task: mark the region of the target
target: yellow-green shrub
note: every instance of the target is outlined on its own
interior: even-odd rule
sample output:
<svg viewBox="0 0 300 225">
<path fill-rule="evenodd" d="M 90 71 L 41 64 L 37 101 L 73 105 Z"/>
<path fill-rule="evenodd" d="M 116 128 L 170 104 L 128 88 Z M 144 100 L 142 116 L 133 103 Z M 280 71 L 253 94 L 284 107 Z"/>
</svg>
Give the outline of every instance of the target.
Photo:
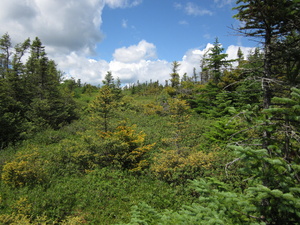
<svg viewBox="0 0 300 225">
<path fill-rule="evenodd" d="M 144 113 L 144 114 L 149 115 L 153 115 L 157 114 L 160 115 L 164 114 L 164 110 L 163 106 L 152 103 L 147 104 L 143 105 Z"/>
<path fill-rule="evenodd" d="M 1 214 L 0 217 L 0 224 L 15 225 L 20 225 L 39 224 L 44 225 L 49 224 L 50 221 L 47 220 L 46 217 L 38 217 L 33 220 L 31 216 L 32 204 L 28 202 L 27 198 L 25 197 L 21 197 L 15 201 L 10 208 L 14 211 L 13 212 L 9 214 Z"/>
<path fill-rule="evenodd" d="M 145 158 L 145 154 L 149 152 L 155 144 L 144 145 L 145 138 L 145 134 L 141 132 L 137 133 L 134 126 L 126 126 L 118 126 L 114 132 L 100 132 L 99 135 L 102 138 L 99 151 L 99 159 L 101 164 L 107 165 L 111 165 L 127 169 L 131 171 L 139 171 L 146 167 L 148 163 Z"/>
<path fill-rule="evenodd" d="M 214 153 L 205 153 L 201 151 L 198 151 L 186 149 L 181 151 L 175 150 L 163 150 L 159 153 L 156 154 L 153 160 L 153 164 L 151 166 L 151 170 L 154 175 L 161 179 L 171 183 L 172 182 L 179 183 L 183 182 L 187 179 L 192 179 L 199 176 L 202 176 L 206 170 L 210 169 L 214 160 Z"/>
<path fill-rule="evenodd" d="M 13 214 L 4 214 L 0 215 L 0 224 L 5 225 L 28 225 L 32 224 L 29 217 L 27 215 L 19 214 L 11 213 Z"/>
<path fill-rule="evenodd" d="M 14 187 L 21 187 L 27 185 L 32 185 L 42 183 L 46 180 L 47 175 L 43 167 L 47 162 L 47 161 L 41 159 L 40 154 L 36 151 L 33 150 L 32 152 L 21 152 L 17 154 L 15 159 L 10 162 L 7 162 L 3 167 L 1 177 L 4 182 Z"/>
<path fill-rule="evenodd" d="M 86 172 L 88 170 L 92 170 L 95 166 L 95 154 L 92 150 L 92 147 L 87 143 L 86 143 L 84 138 L 76 140 L 65 140 L 60 143 L 59 147 L 55 150 L 53 155 L 51 156 L 51 160 L 52 168 L 49 168 L 49 170 L 55 169 L 57 171 L 53 171 L 53 173 L 58 172 L 65 175 L 70 174 Z"/>
</svg>

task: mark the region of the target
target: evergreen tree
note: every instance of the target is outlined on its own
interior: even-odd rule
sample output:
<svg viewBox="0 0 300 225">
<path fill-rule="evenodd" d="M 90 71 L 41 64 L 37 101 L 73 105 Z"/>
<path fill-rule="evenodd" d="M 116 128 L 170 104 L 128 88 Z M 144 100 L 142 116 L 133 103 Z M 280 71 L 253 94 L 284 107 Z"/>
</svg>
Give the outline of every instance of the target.
<svg viewBox="0 0 300 225">
<path fill-rule="evenodd" d="M 75 103 L 69 96 L 63 96 L 63 95 L 59 88 L 61 79 L 61 72 L 57 70 L 55 62 L 53 60 L 49 60 L 45 51 L 45 48 L 39 38 L 36 38 L 31 45 L 30 55 L 26 63 L 26 72 L 24 76 L 24 81 L 26 85 L 26 88 L 24 92 L 24 103 L 29 106 L 26 116 L 29 121 L 33 122 L 36 128 L 46 127 L 49 126 L 56 129 L 76 118 L 74 111 Z"/>
<path fill-rule="evenodd" d="M 180 65 L 177 61 L 174 61 L 172 64 L 172 73 L 170 74 L 171 78 L 170 80 L 171 82 L 171 87 L 176 88 L 179 86 L 180 82 L 180 77 L 178 73 L 178 69 Z"/>
<path fill-rule="evenodd" d="M 235 2 L 239 5 L 233 9 L 238 9 L 238 13 L 234 17 L 243 22 L 243 26 L 239 27 L 239 31 L 246 36 L 260 38 L 264 48 L 264 70 L 262 75 L 263 101 L 263 107 L 266 109 L 270 107 L 272 95 L 271 86 L 271 79 L 276 77 L 272 68 L 275 64 L 273 56 L 275 56 L 274 47 L 274 43 L 277 40 L 283 39 L 294 31 L 294 28 L 290 28 L 290 24 L 294 24 L 293 20 L 299 20 L 299 2 L 288 0 L 239 0 Z"/>
<path fill-rule="evenodd" d="M 112 75 L 112 72 L 111 71 L 107 71 L 107 74 L 105 75 L 105 79 L 102 81 L 104 85 L 106 85 L 112 88 L 114 88 L 115 84 L 114 83 L 114 79 Z"/>
<path fill-rule="evenodd" d="M 114 81 L 114 79 L 111 72 L 109 71 L 108 71 L 103 82 L 104 86 L 100 88 L 98 94 L 94 100 L 89 106 L 90 107 L 90 111 L 92 114 L 92 120 L 96 122 L 96 124 L 100 123 L 104 132 L 108 132 L 110 129 L 111 123 L 111 119 L 115 116 L 116 110 L 117 105 L 118 106 L 119 102 L 122 97 L 122 91 L 120 87 L 120 81 L 118 78 L 117 85 Z"/>
<path fill-rule="evenodd" d="M 22 134 L 26 129 L 26 121 L 22 114 L 23 108 L 22 104 L 13 98 L 13 93 L 8 81 L 4 78 L 0 78 L 0 150 L 5 147 L 9 144 L 17 141 L 21 138 Z"/>
<path fill-rule="evenodd" d="M 295 31 L 290 34 L 285 38 L 274 41 L 273 46 L 272 44 L 273 49 L 273 53 L 272 57 L 274 61 L 274 64 L 272 68 L 273 72 L 278 80 L 288 86 L 291 87 L 299 85 L 300 81 L 300 36 L 299 32 Z"/>
<path fill-rule="evenodd" d="M 260 135 L 260 131 L 266 129 L 266 124 L 262 122 L 261 117 L 257 115 L 251 126 L 254 130 L 250 134 L 251 143 L 237 143 L 231 148 L 235 149 L 238 156 L 237 160 L 242 161 L 242 168 L 240 171 L 242 175 L 248 177 L 247 182 L 249 186 L 244 192 L 248 195 L 249 200 L 256 206 L 256 210 L 267 224 L 299 224 L 300 215 L 299 212 L 300 183 L 299 174 L 299 149 L 300 135 L 299 130 L 300 89 L 292 88 L 291 98 L 280 98 L 276 97 L 272 99 L 273 105 L 268 109 L 262 111 L 270 116 L 268 118 L 272 119 L 272 123 L 268 125 L 267 129 L 272 133 L 272 138 L 269 142 L 268 149 L 262 148 L 265 143 L 264 137 Z"/>
<path fill-rule="evenodd" d="M 208 51 L 204 53 L 202 58 L 200 62 L 200 66 L 201 70 L 200 75 L 200 80 L 202 84 L 205 84 L 211 79 L 210 74 L 208 70 L 208 63 L 206 59 L 207 59 Z"/>
<path fill-rule="evenodd" d="M 114 115 L 114 111 L 117 105 L 117 99 L 118 99 L 116 95 L 113 91 L 113 89 L 108 86 L 105 85 L 99 89 L 99 92 L 94 101 L 89 105 L 90 109 L 90 111 L 92 114 L 92 119 L 96 124 L 100 123 L 102 128 L 104 132 L 108 132 L 110 128 L 111 120 L 111 119 Z"/>
<path fill-rule="evenodd" d="M 198 76 L 196 70 L 195 66 L 193 69 L 193 79 L 194 83 L 197 83 Z"/>
<path fill-rule="evenodd" d="M 240 47 L 238 49 L 237 55 L 238 59 L 237 60 L 240 66 L 241 64 L 242 63 L 244 59 L 244 55 Z"/>
<path fill-rule="evenodd" d="M 7 33 L 5 34 L 4 34 L 0 40 L 0 51 L 1 49 L 0 58 L 0 74 L 2 78 L 5 78 L 9 70 L 9 66 L 11 65 L 10 58 L 11 54 L 12 54 L 11 50 L 12 46 L 10 37 Z"/>
<path fill-rule="evenodd" d="M 104 85 L 110 88 L 114 94 L 116 98 L 116 99 L 120 99 L 122 97 L 121 82 L 119 78 L 118 77 L 116 81 L 114 81 L 114 78 L 111 71 L 108 71 L 106 75 L 104 80 L 102 81 Z"/>
<path fill-rule="evenodd" d="M 18 140 L 21 138 L 22 134 L 26 129 L 26 120 L 24 115 L 26 109 L 26 105 L 22 103 L 24 92 L 24 87 L 22 77 L 24 71 L 24 67 L 21 61 L 22 57 L 30 44 L 28 39 L 22 44 L 17 44 L 14 52 L 11 42 L 10 36 L 8 34 L 4 34 L 0 40 L 0 47 L 1 51 L 0 58 L 0 79 L 0 96 L 0 115 L 0 131 L 1 135 L 0 142 L 0 149 L 5 146 Z"/>
<path fill-rule="evenodd" d="M 14 94 L 14 98 L 18 101 L 23 102 L 24 98 L 24 93 L 26 93 L 25 77 L 26 71 L 25 67 L 22 61 L 22 59 L 25 54 L 30 47 L 30 39 L 26 39 L 23 43 L 17 44 L 15 47 L 15 51 L 14 51 L 10 73 L 8 74 L 7 78 L 13 90 Z"/>
<path fill-rule="evenodd" d="M 208 54 L 207 58 L 204 59 L 207 63 L 205 67 L 202 69 L 209 71 L 210 74 L 212 74 L 208 76 L 211 77 L 214 83 L 217 84 L 220 82 L 222 75 L 222 69 L 223 69 L 230 65 L 230 61 L 226 60 L 226 59 L 228 55 L 224 53 L 222 53 L 224 50 L 218 40 L 218 38 L 216 38 L 213 46 L 208 53 Z"/>
</svg>

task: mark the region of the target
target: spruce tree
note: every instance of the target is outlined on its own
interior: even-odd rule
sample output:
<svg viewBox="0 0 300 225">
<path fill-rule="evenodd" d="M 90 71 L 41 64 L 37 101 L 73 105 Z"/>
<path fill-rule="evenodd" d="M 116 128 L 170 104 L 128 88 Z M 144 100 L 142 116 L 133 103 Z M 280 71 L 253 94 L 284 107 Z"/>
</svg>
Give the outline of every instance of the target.
<svg viewBox="0 0 300 225">
<path fill-rule="evenodd" d="M 76 118 L 74 111 L 75 103 L 67 96 L 63 96 L 63 95 L 59 88 L 61 79 L 61 73 L 57 68 L 55 62 L 52 60 L 48 59 L 45 49 L 40 39 L 36 38 L 31 45 L 30 55 L 26 63 L 26 69 L 25 82 L 27 87 L 26 90 L 26 97 L 25 102 L 30 106 L 27 112 L 27 118 L 34 123 L 37 128 L 47 127 L 49 126 L 56 129 Z"/>
<path fill-rule="evenodd" d="M 295 29 L 289 26 L 293 21 L 297 19 L 299 15 L 299 2 L 288 0 L 238 0 L 236 2 L 238 6 L 233 8 L 239 11 L 234 17 L 242 22 L 242 25 L 238 28 L 239 32 L 248 37 L 252 37 L 259 38 L 263 46 L 264 56 L 263 64 L 265 69 L 261 75 L 263 94 L 263 108 L 266 109 L 270 107 L 272 95 L 271 84 L 276 76 L 272 70 L 272 68 L 275 64 L 274 56 L 276 55 L 274 51 L 274 43 L 277 40 L 283 39 L 292 33 Z"/>
<path fill-rule="evenodd" d="M 172 73 L 170 74 L 171 78 L 170 80 L 171 82 L 171 87 L 176 88 L 179 86 L 180 82 L 180 77 L 178 73 L 178 69 L 180 65 L 177 61 L 174 61 L 172 64 Z"/>
<path fill-rule="evenodd" d="M 218 84 L 220 82 L 222 75 L 222 69 L 223 69 L 230 65 L 230 61 L 226 60 L 226 59 L 228 55 L 224 53 L 222 53 L 224 50 L 217 37 L 214 42 L 213 46 L 208 53 L 207 58 L 203 59 L 207 62 L 205 67 L 202 69 L 209 71 L 210 75 L 209 76 L 215 84 Z"/>
<path fill-rule="evenodd" d="M 8 34 L 4 34 L 0 40 L 0 108 L 0 137 L 0 149 L 6 146 L 10 143 L 13 143 L 21 138 L 22 134 L 26 129 L 26 120 L 24 116 L 26 107 L 26 105 L 22 102 L 24 91 L 21 78 L 22 78 L 21 73 L 25 70 L 21 61 L 22 56 L 21 52 L 25 52 L 28 46 L 27 42 L 16 46 L 14 52 L 11 42 L 10 36 Z"/>
<path fill-rule="evenodd" d="M 98 94 L 94 100 L 89 106 L 91 114 L 91 118 L 95 123 L 97 127 L 100 122 L 100 126 L 103 131 L 106 132 L 110 131 L 111 127 L 112 119 L 115 115 L 116 111 L 116 109 L 122 97 L 122 91 L 119 84 L 119 78 L 117 85 L 114 81 L 114 79 L 111 72 L 109 70 L 105 76 L 105 80 L 103 80 L 104 86 L 100 88 Z"/>
<path fill-rule="evenodd" d="M 0 40 L 0 51 L 1 49 L 0 58 L 0 74 L 2 78 L 5 78 L 9 70 L 11 63 L 10 57 L 12 53 L 11 51 L 12 45 L 10 36 L 6 33 L 7 34 L 4 34 Z"/>
</svg>

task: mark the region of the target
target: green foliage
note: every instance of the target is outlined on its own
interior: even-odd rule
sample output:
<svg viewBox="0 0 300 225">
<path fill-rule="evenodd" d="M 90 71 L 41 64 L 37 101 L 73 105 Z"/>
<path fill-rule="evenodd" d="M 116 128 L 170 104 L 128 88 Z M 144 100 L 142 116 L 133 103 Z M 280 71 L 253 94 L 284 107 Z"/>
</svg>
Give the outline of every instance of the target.
<svg viewBox="0 0 300 225">
<path fill-rule="evenodd" d="M 106 85 L 99 89 L 99 93 L 98 94 L 94 100 L 89 106 L 90 112 L 92 112 L 92 118 L 91 118 L 96 124 L 100 123 L 104 132 L 105 132 L 109 131 L 110 127 L 111 118 L 113 117 L 116 110 L 115 110 L 118 105 L 118 100 L 120 100 L 119 94 L 115 92 L 113 88 L 112 88 L 107 85 Z"/>
<path fill-rule="evenodd" d="M 99 161 L 98 163 L 102 166 L 113 166 L 117 168 L 127 169 L 133 172 L 141 172 L 149 164 L 146 159 L 145 155 L 150 152 L 154 144 L 150 144 L 146 145 L 144 143 L 145 138 L 145 134 L 136 132 L 134 125 L 131 127 L 122 125 L 118 126 L 114 132 L 101 132 L 97 135 L 97 139 L 95 139 L 90 136 L 84 136 L 86 142 L 89 143 L 90 148 L 93 148 L 96 154 Z"/>
<path fill-rule="evenodd" d="M 37 98 L 33 99 L 30 105 L 32 111 L 26 113 L 27 116 L 35 126 L 45 128 L 49 127 L 57 129 L 71 122 L 71 120 L 75 119 L 77 116 L 74 111 L 74 104 L 72 100 L 68 103 L 68 99 L 56 99 L 55 101 L 47 99 L 41 99 Z"/>
<path fill-rule="evenodd" d="M 184 184 L 189 179 L 194 179 L 197 177 L 201 177 L 208 171 L 212 168 L 212 164 L 215 159 L 216 161 L 216 154 L 212 153 L 205 153 L 201 151 L 197 151 L 189 149 L 180 150 L 182 151 L 174 150 L 164 150 L 154 155 L 153 162 L 151 168 L 151 172 L 158 178 L 172 184 Z"/>
<path fill-rule="evenodd" d="M 230 66 L 231 61 L 226 60 L 227 54 L 223 53 L 224 49 L 220 43 L 219 44 L 218 38 L 216 38 L 212 48 L 211 48 L 205 56 L 202 63 L 203 64 L 202 69 L 204 73 L 204 70 L 207 74 L 207 78 L 205 80 L 209 81 L 209 80 L 213 82 L 214 84 L 218 84 L 220 81 L 223 75 L 223 70 L 228 66 Z"/>
<path fill-rule="evenodd" d="M 23 152 L 18 154 L 16 158 L 12 161 L 5 164 L 2 171 L 1 177 L 3 181 L 7 184 L 11 185 L 13 187 L 22 187 L 26 185 L 33 185 L 40 184 L 46 182 L 47 178 L 47 174 L 43 167 L 47 162 L 40 159 L 39 152 L 33 151 L 31 152 Z"/>
<path fill-rule="evenodd" d="M 183 224 L 252 224 L 250 225 L 259 224 L 265 224 L 264 219 L 255 213 L 255 207 L 246 196 L 240 193 L 233 193 L 226 184 L 213 179 L 202 179 L 200 180 L 195 180 L 191 182 L 191 189 L 200 196 L 197 201 L 190 205 L 183 205 L 180 210 L 176 211 L 166 210 L 162 212 L 159 212 L 145 203 L 140 204 L 132 208 L 132 217 L 130 222 L 126 224 Z"/>
<path fill-rule="evenodd" d="M 21 221 L 27 221 L 36 224 L 44 222 L 56 224 L 80 224 L 84 223 L 91 224 L 114 224 L 123 221 L 128 221 L 129 217 L 130 208 L 138 202 L 142 201 L 154 206 L 159 210 L 166 208 L 177 209 L 182 202 L 190 202 L 191 199 L 183 190 L 171 188 L 166 184 L 160 181 L 154 180 L 145 176 L 134 176 L 130 173 L 123 171 L 110 168 L 105 168 L 92 171 L 83 176 L 78 176 L 60 177 L 51 181 L 51 184 L 46 188 L 40 186 L 36 186 L 28 191 L 24 188 L 17 191 L 9 198 L 8 194 L 13 192 L 0 183 L 2 189 L 1 193 L 0 210 L 1 214 L 0 221 L 9 221 L 16 224 Z M 6 212 L 2 211 L 5 204 L 6 202 Z"/>
<path fill-rule="evenodd" d="M 299 143 L 299 105 L 300 107 L 299 89 L 293 88 L 291 94 L 293 98 L 273 98 L 273 103 L 281 105 L 278 107 L 275 106 L 263 111 L 269 115 L 272 123 L 269 129 L 276 130 L 276 134 L 273 134 L 274 140 L 270 140 L 270 148 L 273 149 L 276 154 L 289 162 L 295 162 L 299 163 L 298 157 L 296 156 L 297 154 Z"/>
<path fill-rule="evenodd" d="M 0 150 L 5 147 L 10 143 L 15 142 L 21 138 L 23 133 L 26 129 L 27 124 L 25 119 L 22 115 L 23 106 L 22 106 L 21 102 L 16 101 L 12 96 L 12 91 L 9 86 L 8 82 L 4 79 L 0 77 Z"/>
<path fill-rule="evenodd" d="M 59 88 L 61 79 L 61 72 L 57 70 L 55 62 L 47 57 L 46 53 L 40 39 L 36 38 L 31 44 L 29 38 L 22 43 L 18 44 L 13 48 L 8 34 L 4 34 L 0 40 L 0 56 L 1 60 L 0 69 L 1 76 L 0 89 L 1 96 L 0 107 L 0 112 L 1 116 L 0 121 L 0 131 L 1 135 L 0 142 L 0 148 L 6 147 L 10 143 L 14 143 L 18 140 L 25 138 L 27 133 L 43 129 L 49 127 L 57 129 L 77 118 L 75 111 L 76 106 L 73 99 Z M 26 54 L 28 49 L 30 49 L 30 53 L 28 58 L 25 63 L 22 57 Z"/>
<path fill-rule="evenodd" d="M 238 156 L 237 160 L 241 161 L 240 173 L 247 178 L 249 187 L 246 189 L 249 196 L 249 200 L 256 206 L 257 210 L 262 216 L 267 223 L 282 224 L 296 224 L 299 219 L 299 194 L 297 190 L 299 189 L 299 169 L 298 171 L 299 158 L 294 156 L 299 149 L 298 129 L 299 128 L 297 120 L 299 112 L 299 90 L 293 87 L 292 98 L 274 98 L 273 102 L 278 104 L 282 107 L 274 106 L 262 111 L 268 114 L 270 120 L 254 120 L 255 124 L 254 129 L 257 133 L 261 133 L 266 130 L 272 135 L 266 137 L 262 136 L 257 136 L 256 140 L 253 138 L 251 147 L 237 146 L 232 146 Z M 265 142 L 269 143 L 268 148 L 263 148 Z"/>
<path fill-rule="evenodd" d="M 178 73 L 178 67 L 181 65 L 176 61 L 175 60 L 172 64 L 172 73 L 170 74 L 171 78 L 170 80 L 171 82 L 171 87 L 173 88 L 177 88 L 179 86 L 180 82 L 180 77 Z"/>
<path fill-rule="evenodd" d="M 167 110 L 166 110 L 169 115 L 169 119 L 171 127 L 172 127 L 173 133 L 172 137 L 168 140 L 171 144 L 173 146 L 178 150 L 180 150 L 181 146 L 182 146 L 185 135 L 188 128 L 188 124 L 190 117 L 189 109 L 190 109 L 186 101 L 177 99 L 169 99 L 168 101 Z"/>
<path fill-rule="evenodd" d="M 263 149 L 256 149 L 239 147 L 235 147 L 238 154 L 239 159 L 242 160 L 243 166 L 241 172 L 247 175 L 249 180 L 250 186 L 247 190 L 249 196 L 249 200 L 257 207 L 257 212 L 259 212 L 267 223 L 284 224 L 296 224 L 300 217 L 299 210 L 299 182 L 297 181 L 298 165 L 295 163 L 289 163 L 281 158 L 279 157 L 269 155 L 267 150 Z"/>
<path fill-rule="evenodd" d="M 220 91 L 218 87 L 211 83 L 206 84 L 208 85 L 202 86 L 197 90 L 197 94 L 195 97 L 195 99 L 189 100 L 193 102 L 192 103 L 194 110 L 201 115 L 206 116 L 207 116 L 209 115 L 208 111 L 210 111 L 216 106 L 215 104 L 215 100 L 217 95 Z"/>
</svg>

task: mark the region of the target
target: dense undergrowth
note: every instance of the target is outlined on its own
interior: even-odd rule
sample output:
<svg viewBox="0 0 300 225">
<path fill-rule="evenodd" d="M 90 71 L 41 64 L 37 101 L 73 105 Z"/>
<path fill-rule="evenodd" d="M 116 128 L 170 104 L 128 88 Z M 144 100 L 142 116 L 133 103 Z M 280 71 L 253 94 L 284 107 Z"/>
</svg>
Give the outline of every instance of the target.
<svg viewBox="0 0 300 225">
<path fill-rule="evenodd" d="M 185 132 L 186 137 L 181 142 L 185 147 L 180 150 L 170 150 L 174 145 L 173 125 L 167 116 L 162 116 L 148 111 L 145 101 L 155 103 L 155 99 L 151 96 L 145 97 L 137 97 L 131 105 L 117 113 L 115 118 L 111 118 L 115 131 L 105 135 L 99 129 L 99 124 L 95 126 L 87 112 L 88 104 L 84 95 L 76 100 L 82 102 L 82 119 L 75 121 L 59 130 L 48 129 L 37 133 L 26 140 L 8 147 L 0 152 L 1 156 L 1 212 L 0 221 L 4 224 L 32 223 L 99 224 L 111 224 L 130 221 L 132 207 L 142 203 L 153 207 L 159 211 L 166 210 L 178 210 L 184 204 L 191 204 L 195 199 L 194 192 L 186 188 L 188 178 L 202 177 L 206 173 L 212 173 L 213 164 L 218 158 L 217 153 L 212 155 L 211 150 L 198 152 L 201 148 L 205 148 L 205 141 L 204 134 L 208 129 L 211 120 L 201 119 L 195 113 L 188 125 L 194 127 Z M 92 102 L 95 92 L 88 102 Z"/>
<path fill-rule="evenodd" d="M 267 162 L 279 167 L 268 173 L 286 173 L 284 162 L 274 158 L 265 158 L 265 151 L 236 149 L 227 145 L 241 142 L 247 142 L 246 138 L 255 139 L 256 134 L 248 126 L 256 113 L 248 110 L 242 113 L 242 117 L 230 114 L 224 117 L 215 118 L 197 114 L 191 110 L 186 101 L 171 96 L 163 101 L 155 95 L 133 95 L 125 91 L 114 107 L 107 111 L 109 115 L 95 113 L 95 105 L 101 96 L 101 91 L 96 90 L 92 93 L 79 95 L 76 99 L 80 106 L 81 118 L 57 130 L 49 128 L 31 135 L 27 139 L 9 146 L 1 151 L 1 168 L 0 220 L 2 224 L 267 224 L 266 220 L 260 217 L 259 203 L 262 198 L 274 199 L 272 204 L 284 203 L 283 211 L 297 218 L 298 188 L 291 180 L 281 181 L 287 185 L 289 192 L 262 186 L 260 166 Z M 102 130 L 107 119 L 107 131 Z M 289 164 L 296 171 L 298 167 L 294 164 Z M 249 168 L 242 163 L 244 157 Z M 249 173 L 255 176 L 249 178 Z M 278 178 L 273 178 L 277 182 Z"/>
</svg>

